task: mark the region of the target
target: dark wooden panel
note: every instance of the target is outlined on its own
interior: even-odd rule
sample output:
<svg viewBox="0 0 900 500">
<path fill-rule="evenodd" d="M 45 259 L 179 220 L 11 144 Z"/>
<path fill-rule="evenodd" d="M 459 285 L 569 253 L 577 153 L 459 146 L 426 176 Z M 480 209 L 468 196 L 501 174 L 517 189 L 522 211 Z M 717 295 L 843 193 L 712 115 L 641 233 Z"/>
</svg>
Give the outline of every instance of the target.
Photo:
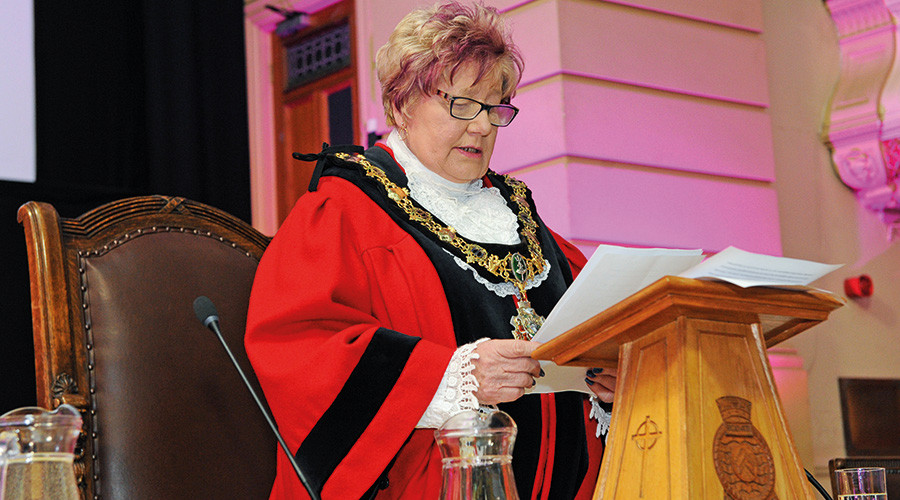
<svg viewBox="0 0 900 500">
<path fill-rule="evenodd" d="M 862 379 L 840 378 L 839 382 L 844 431 L 847 454 L 853 456 L 879 456 L 900 455 L 900 390 L 900 379 Z"/>
</svg>

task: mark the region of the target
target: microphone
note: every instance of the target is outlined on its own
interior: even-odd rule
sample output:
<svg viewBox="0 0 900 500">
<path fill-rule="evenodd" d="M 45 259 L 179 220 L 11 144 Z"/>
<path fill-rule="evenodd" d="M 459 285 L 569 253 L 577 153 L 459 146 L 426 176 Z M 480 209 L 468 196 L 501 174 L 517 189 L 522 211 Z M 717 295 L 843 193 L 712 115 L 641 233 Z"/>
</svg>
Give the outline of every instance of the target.
<svg viewBox="0 0 900 500">
<path fill-rule="evenodd" d="M 310 496 L 312 500 L 320 500 L 319 495 L 313 489 L 287 446 L 272 417 L 250 383 L 224 338 L 219 327 L 219 317 L 215 306 L 210 299 L 205 296 L 199 296 L 194 301 L 193 305 L 196 316 L 204 325 L 215 333 L 263 415 L 281 447 L 286 454 L 295 472 Z"/>
</svg>

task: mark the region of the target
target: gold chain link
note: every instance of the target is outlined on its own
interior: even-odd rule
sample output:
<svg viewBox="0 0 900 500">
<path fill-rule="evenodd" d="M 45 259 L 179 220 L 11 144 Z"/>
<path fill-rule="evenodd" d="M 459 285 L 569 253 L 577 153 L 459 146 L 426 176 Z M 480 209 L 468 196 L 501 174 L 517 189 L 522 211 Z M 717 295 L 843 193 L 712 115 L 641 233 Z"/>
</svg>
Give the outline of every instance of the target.
<svg viewBox="0 0 900 500">
<path fill-rule="evenodd" d="M 436 221 L 430 212 L 413 205 L 408 189 L 399 186 L 391 181 L 382 169 L 374 165 L 361 154 L 336 153 L 337 158 L 362 165 L 367 176 L 375 179 L 384 186 L 389 198 L 399 206 L 411 220 L 419 223 L 435 235 L 442 241 L 451 245 L 461 251 L 469 264 L 476 264 L 496 276 L 515 285 L 524 294 L 526 283 L 543 272 L 544 260 L 539 242 L 536 235 L 537 225 L 532 216 L 531 210 L 527 202 L 525 183 L 506 175 L 501 176 L 513 190 L 512 200 L 518 205 L 518 219 L 521 224 L 521 235 L 525 240 L 530 256 L 522 259 L 526 265 L 521 279 L 515 277 L 512 262 L 517 254 L 509 253 L 502 257 L 490 253 L 483 247 L 475 243 L 470 243 L 458 235 L 453 227 L 442 225 Z"/>
</svg>

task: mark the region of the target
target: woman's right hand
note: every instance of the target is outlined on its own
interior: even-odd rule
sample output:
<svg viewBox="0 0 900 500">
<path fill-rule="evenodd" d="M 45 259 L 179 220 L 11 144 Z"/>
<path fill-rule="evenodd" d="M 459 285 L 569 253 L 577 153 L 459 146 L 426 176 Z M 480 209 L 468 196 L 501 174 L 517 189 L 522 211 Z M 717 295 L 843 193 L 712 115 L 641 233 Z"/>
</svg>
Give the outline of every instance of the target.
<svg viewBox="0 0 900 500">
<path fill-rule="evenodd" d="M 525 389 L 534 385 L 534 379 L 541 375 L 540 363 L 529 356 L 541 343 L 519 340 L 489 340 L 479 344 L 474 352 L 478 354 L 478 358 L 473 360 L 474 368 L 473 373 L 478 382 L 480 388 L 474 393 L 480 404 L 489 405 L 505 402 L 513 401 L 524 395 Z"/>
</svg>

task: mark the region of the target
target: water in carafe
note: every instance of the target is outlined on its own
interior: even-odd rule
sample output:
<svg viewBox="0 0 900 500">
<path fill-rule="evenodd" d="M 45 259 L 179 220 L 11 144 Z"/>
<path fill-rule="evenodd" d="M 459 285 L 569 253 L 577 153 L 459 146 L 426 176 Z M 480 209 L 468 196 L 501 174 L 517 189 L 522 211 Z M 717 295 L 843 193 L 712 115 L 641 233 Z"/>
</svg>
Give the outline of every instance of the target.
<svg viewBox="0 0 900 500">
<path fill-rule="evenodd" d="M 512 468 L 512 453 L 517 430 L 516 425 L 509 415 L 501 411 L 484 412 L 466 411 L 452 417 L 439 429 L 435 432 L 436 440 L 442 455 L 442 488 L 440 500 L 519 500 Z"/>
<path fill-rule="evenodd" d="M 0 457 L 0 500 L 79 500 L 79 494 L 74 471 L 74 451 L 81 428 L 82 420 L 76 409 L 68 405 L 62 405 L 52 412 L 35 406 L 17 409 L 0 416 L 0 445 L 2 453 Z"/>
</svg>

